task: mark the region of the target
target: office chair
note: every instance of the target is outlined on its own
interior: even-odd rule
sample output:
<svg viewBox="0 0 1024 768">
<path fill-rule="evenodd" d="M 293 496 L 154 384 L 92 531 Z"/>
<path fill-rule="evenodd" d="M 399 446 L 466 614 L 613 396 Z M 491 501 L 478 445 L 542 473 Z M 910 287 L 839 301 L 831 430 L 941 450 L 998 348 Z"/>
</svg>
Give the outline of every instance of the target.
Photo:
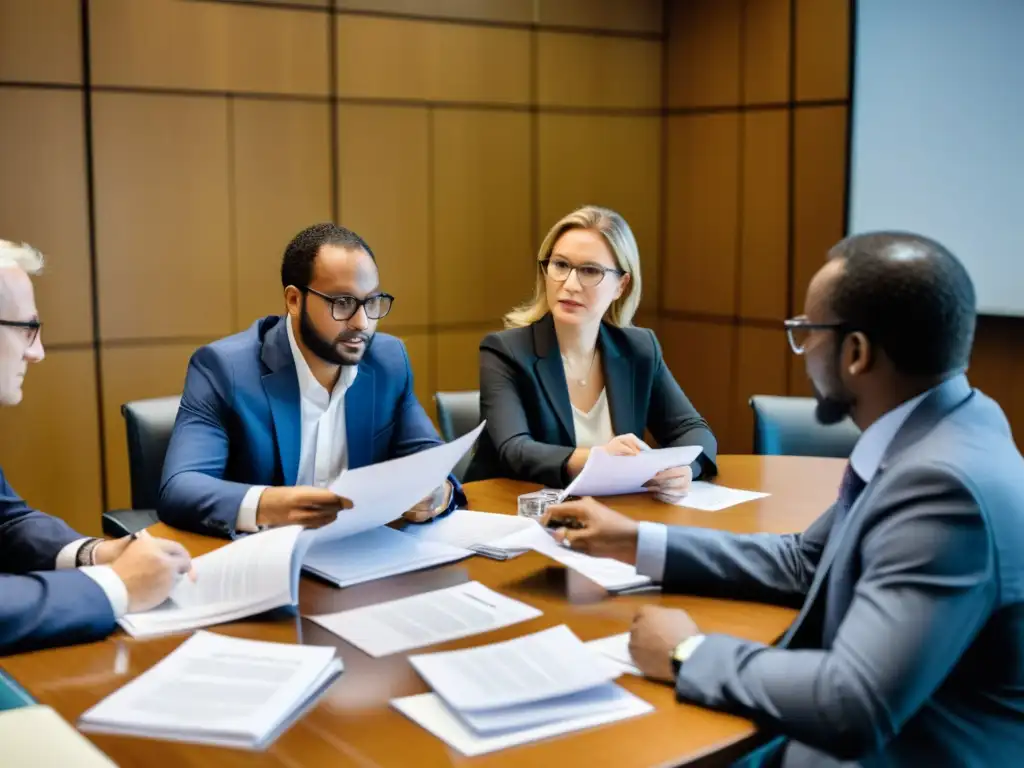
<svg viewBox="0 0 1024 768">
<path fill-rule="evenodd" d="M 179 406 L 180 395 L 129 402 L 123 405 L 121 411 L 125 420 L 129 461 L 132 509 L 109 511 L 103 515 L 103 530 L 105 535 L 116 537 L 128 535 L 158 522 L 156 511 L 159 494 L 163 463 Z"/>
<path fill-rule="evenodd" d="M 758 455 L 782 455 L 848 458 L 861 433 L 849 418 L 835 425 L 825 426 L 818 422 L 815 416 L 816 401 L 812 398 L 754 395 L 749 402 L 754 414 L 754 453 Z"/>
<path fill-rule="evenodd" d="M 462 391 L 460 392 L 437 392 L 434 397 L 439 428 L 443 439 L 450 442 L 468 433 L 480 424 L 480 391 Z M 460 481 L 464 478 L 475 453 L 475 448 L 460 460 L 453 473 Z"/>
</svg>

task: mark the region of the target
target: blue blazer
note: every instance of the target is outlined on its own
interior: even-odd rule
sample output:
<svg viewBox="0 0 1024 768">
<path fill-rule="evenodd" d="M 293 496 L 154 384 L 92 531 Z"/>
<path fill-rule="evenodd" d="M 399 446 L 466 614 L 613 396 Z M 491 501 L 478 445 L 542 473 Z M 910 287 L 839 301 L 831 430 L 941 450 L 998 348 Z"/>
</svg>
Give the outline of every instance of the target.
<svg viewBox="0 0 1024 768">
<path fill-rule="evenodd" d="M 113 610 L 103 590 L 90 578 L 76 569 L 54 571 L 56 557 L 64 546 L 82 537 L 61 520 L 31 509 L 13 490 L 0 469 L 0 654 L 16 653 L 46 647 L 99 640 L 114 630 L 115 622 Z"/>
<path fill-rule="evenodd" d="M 234 536 L 238 508 L 251 485 L 295 485 L 298 472 L 301 442 L 300 388 L 287 335 L 286 318 L 271 316 L 256 321 L 248 330 L 199 348 L 190 359 L 183 395 L 164 463 L 158 511 L 163 523 L 209 535 Z M 344 396 L 349 468 L 357 468 L 421 451 L 442 442 L 413 391 L 413 376 L 405 347 L 399 339 L 377 332 L 359 365 L 355 380 Z M 456 503 L 466 503 L 460 486 L 453 480 Z"/>
</svg>

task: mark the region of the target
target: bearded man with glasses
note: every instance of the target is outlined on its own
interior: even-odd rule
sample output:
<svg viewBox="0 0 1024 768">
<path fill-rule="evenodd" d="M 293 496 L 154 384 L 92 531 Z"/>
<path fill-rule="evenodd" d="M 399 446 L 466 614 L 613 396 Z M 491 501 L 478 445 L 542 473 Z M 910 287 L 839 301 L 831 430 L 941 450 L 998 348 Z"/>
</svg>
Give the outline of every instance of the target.
<svg viewBox="0 0 1024 768">
<path fill-rule="evenodd" d="M 413 391 L 413 376 L 406 349 L 399 339 L 375 332 L 378 321 L 389 313 L 395 297 L 381 290 L 374 253 L 358 234 L 329 222 L 300 231 L 284 251 L 281 273 L 286 314 L 261 318 L 246 331 L 198 349 L 190 361 L 180 408 L 165 460 L 158 513 L 165 523 L 202 533 L 227 536 L 290 524 L 319 527 L 330 523 L 350 503 L 326 488 L 342 471 L 405 456 L 442 443 Z M 466 502 L 460 486 L 453 477 L 404 515 L 411 522 L 425 522 Z"/>
</svg>

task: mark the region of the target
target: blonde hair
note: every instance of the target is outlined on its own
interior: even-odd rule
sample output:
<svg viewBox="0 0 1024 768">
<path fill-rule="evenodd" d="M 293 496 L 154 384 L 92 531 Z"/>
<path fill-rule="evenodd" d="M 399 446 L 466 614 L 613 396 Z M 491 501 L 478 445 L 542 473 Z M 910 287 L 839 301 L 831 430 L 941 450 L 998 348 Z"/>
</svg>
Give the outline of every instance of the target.
<svg viewBox="0 0 1024 768">
<path fill-rule="evenodd" d="M 20 244 L 0 239 L 0 269 L 17 267 L 34 276 L 40 274 L 43 268 L 44 262 L 43 254 L 37 249 L 25 243 Z"/>
<path fill-rule="evenodd" d="M 524 327 L 538 321 L 550 311 L 547 302 L 545 275 L 540 263 L 550 258 L 555 244 L 565 232 L 575 229 L 593 230 L 602 236 L 612 252 L 618 268 L 629 275 L 630 279 L 621 296 L 613 301 L 606 312 L 605 319 L 615 326 L 626 327 L 631 325 L 641 298 L 641 278 L 638 247 L 634 236 L 628 224 L 622 216 L 613 210 L 588 204 L 567 215 L 554 225 L 541 244 L 537 257 L 538 271 L 534 295 L 531 300 L 505 315 L 504 320 L 506 328 Z"/>
</svg>

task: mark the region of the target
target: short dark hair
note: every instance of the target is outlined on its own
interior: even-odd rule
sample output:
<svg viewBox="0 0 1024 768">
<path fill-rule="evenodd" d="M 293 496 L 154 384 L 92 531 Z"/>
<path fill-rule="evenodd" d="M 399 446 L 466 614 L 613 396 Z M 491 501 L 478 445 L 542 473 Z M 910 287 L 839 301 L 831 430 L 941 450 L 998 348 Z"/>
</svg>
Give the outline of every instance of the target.
<svg viewBox="0 0 1024 768">
<path fill-rule="evenodd" d="M 966 368 L 971 354 L 977 314 L 974 286 L 964 266 L 948 249 L 932 239 L 908 232 L 884 231 L 856 235 L 843 240 L 832 249 L 828 256 L 845 260 L 845 269 L 833 285 L 831 308 L 851 331 L 860 331 L 882 348 L 900 373 L 912 376 L 938 376 Z"/>
<path fill-rule="evenodd" d="M 329 222 L 312 225 L 296 235 L 285 249 L 281 269 L 282 287 L 293 285 L 301 289 L 307 288 L 312 279 L 315 258 L 322 245 L 333 245 L 348 249 L 363 249 L 375 262 L 375 256 L 363 238 L 348 228 Z"/>
</svg>

